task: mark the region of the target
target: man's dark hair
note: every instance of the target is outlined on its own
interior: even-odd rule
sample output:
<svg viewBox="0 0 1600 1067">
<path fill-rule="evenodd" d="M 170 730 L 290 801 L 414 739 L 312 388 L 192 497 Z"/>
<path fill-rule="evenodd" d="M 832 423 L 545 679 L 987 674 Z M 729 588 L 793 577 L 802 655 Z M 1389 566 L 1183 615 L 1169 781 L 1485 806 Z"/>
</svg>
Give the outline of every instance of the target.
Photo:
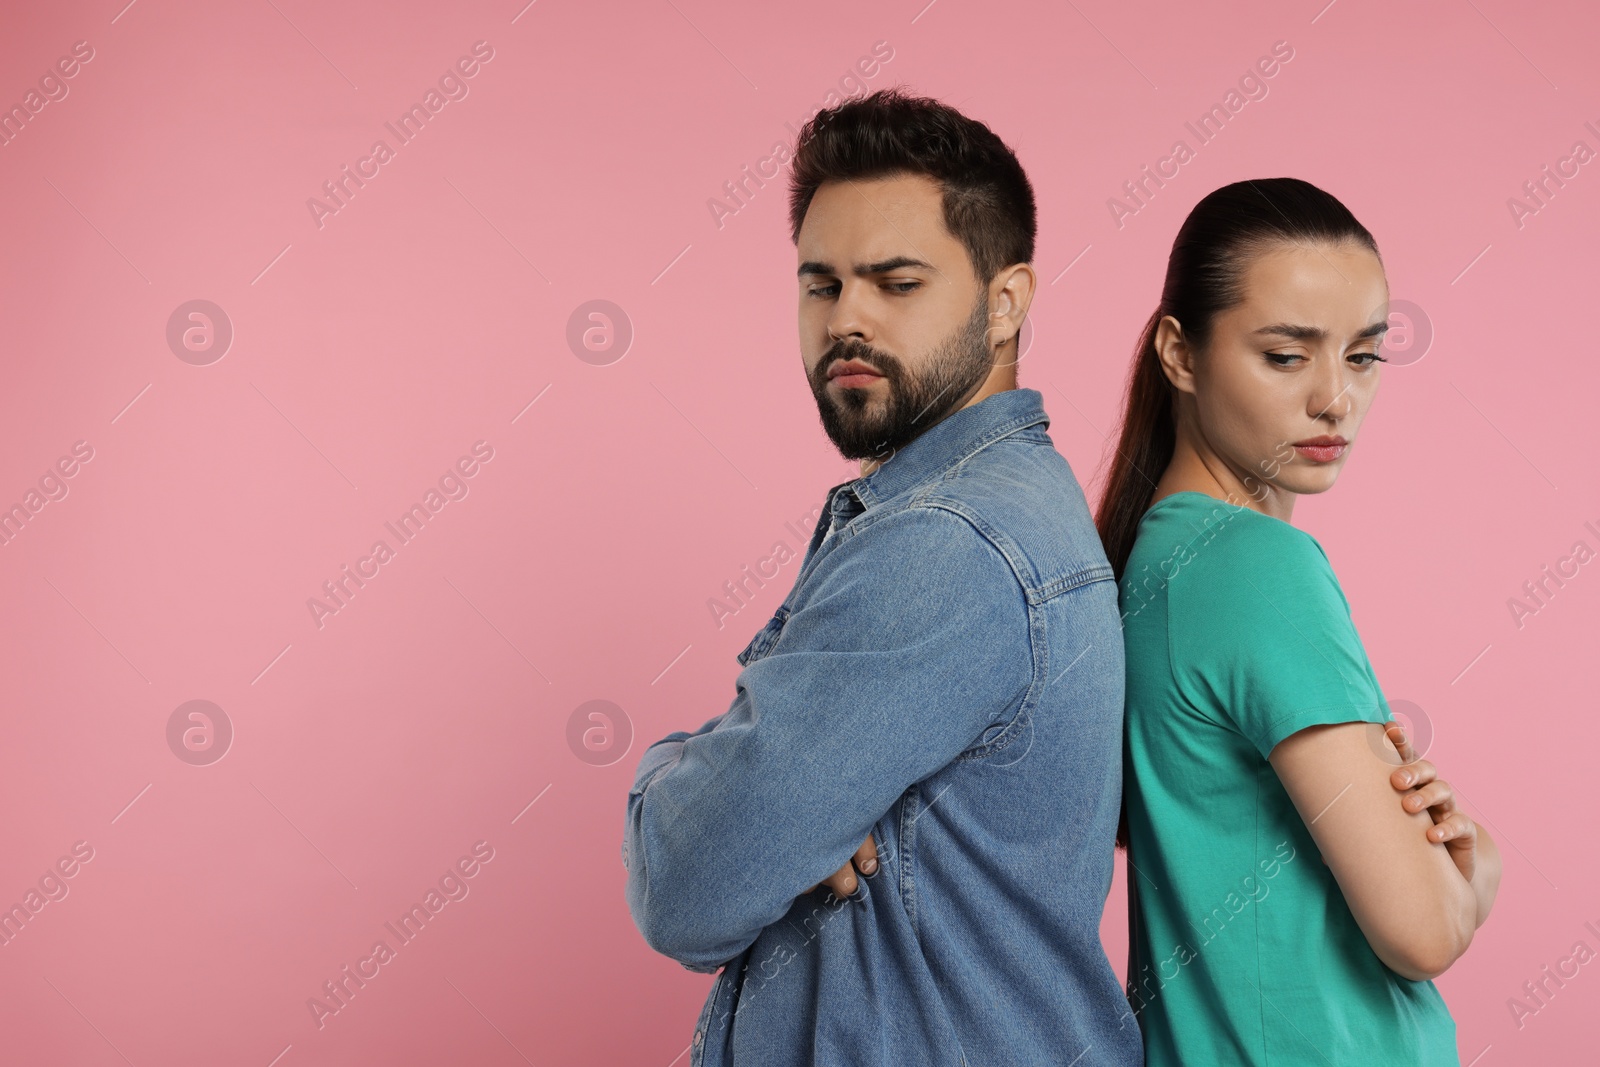
<svg viewBox="0 0 1600 1067">
<path fill-rule="evenodd" d="M 816 113 L 799 132 L 790 185 L 791 238 L 797 243 L 804 217 L 817 189 L 824 181 L 881 178 L 910 173 L 925 175 L 941 184 L 945 227 L 964 245 L 980 282 L 987 284 L 1006 265 L 1032 261 L 1037 227 L 1033 189 L 1013 152 L 987 126 L 934 99 L 909 95 L 897 85 Z"/>
</svg>

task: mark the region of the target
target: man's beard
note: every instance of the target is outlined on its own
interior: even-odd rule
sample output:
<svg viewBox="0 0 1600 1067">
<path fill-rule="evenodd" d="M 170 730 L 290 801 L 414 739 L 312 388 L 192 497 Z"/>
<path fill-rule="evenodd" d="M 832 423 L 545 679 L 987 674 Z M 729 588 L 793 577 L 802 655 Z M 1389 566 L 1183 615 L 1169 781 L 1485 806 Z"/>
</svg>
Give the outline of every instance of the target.
<svg viewBox="0 0 1600 1067">
<path fill-rule="evenodd" d="M 965 401 L 993 370 L 993 355 L 988 346 L 987 293 L 982 291 L 968 321 L 943 341 L 925 362 L 925 369 L 918 375 L 911 374 L 900 360 L 853 338 L 841 339 L 831 346 L 812 373 L 811 382 L 824 430 L 846 460 L 873 458 L 884 462 Z M 837 390 L 837 400 L 828 391 L 827 369 L 833 362 L 857 359 L 882 373 L 886 383 L 881 391 L 875 383 L 866 387 Z"/>
</svg>

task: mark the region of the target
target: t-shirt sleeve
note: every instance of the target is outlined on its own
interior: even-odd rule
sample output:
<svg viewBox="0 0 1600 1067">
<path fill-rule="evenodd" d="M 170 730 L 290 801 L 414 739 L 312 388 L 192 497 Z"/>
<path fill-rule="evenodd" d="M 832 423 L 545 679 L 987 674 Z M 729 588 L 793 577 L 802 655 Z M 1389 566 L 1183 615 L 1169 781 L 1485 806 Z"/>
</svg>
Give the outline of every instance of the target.
<svg viewBox="0 0 1600 1067">
<path fill-rule="evenodd" d="M 1277 526 L 1252 519 L 1250 526 L 1235 525 L 1209 543 L 1196 547 L 1187 582 L 1181 573 L 1173 584 L 1169 636 L 1175 674 L 1190 703 L 1236 727 L 1266 757 L 1280 741 L 1308 726 L 1354 721 L 1387 722 L 1391 716 L 1351 617 L 1349 606 L 1323 549 L 1310 535 L 1276 519 Z"/>
</svg>

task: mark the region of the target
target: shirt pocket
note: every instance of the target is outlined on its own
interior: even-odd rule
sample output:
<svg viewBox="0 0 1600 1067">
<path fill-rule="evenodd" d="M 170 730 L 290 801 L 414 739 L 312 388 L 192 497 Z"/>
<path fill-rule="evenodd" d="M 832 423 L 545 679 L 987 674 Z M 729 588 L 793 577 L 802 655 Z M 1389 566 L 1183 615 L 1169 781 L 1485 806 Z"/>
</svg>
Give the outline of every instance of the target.
<svg viewBox="0 0 1600 1067">
<path fill-rule="evenodd" d="M 741 667 L 761 658 L 768 654 L 777 641 L 790 613 L 788 606 L 784 605 L 779 607 L 776 613 L 756 634 L 744 650 L 736 657 Z"/>
</svg>

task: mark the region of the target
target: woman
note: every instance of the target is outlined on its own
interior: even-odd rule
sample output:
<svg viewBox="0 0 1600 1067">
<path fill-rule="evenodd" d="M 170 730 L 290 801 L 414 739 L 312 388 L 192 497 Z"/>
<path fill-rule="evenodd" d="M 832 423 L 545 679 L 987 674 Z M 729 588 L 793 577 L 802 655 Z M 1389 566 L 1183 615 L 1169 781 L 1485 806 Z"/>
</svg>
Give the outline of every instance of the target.
<svg viewBox="0 0 1600 1067">
<path fill-rule="evenodd" d="M 1256 1064 L 1458 1065 L 1454 1023 L 1431 980 L 1459 957 L 1490 910 L 1500 875 L 1500 857 L 1488 834 L 1455 808 L 1449 787 L 1413 754 L 1394 725 L 1327 557 L 1315 538 L 1289 524 L 1296 497 L 1332 488 L 1376 393 L 1389 294 L 1373 236 L 1334 197 L 1301 180 L 1282 178 L 1235 183 L 1215 191 L 1194 207 L 1173 243 L 1161 299 L 1138 344 L 1118 451 L 1096 520 L 1120 584 L 1126 649 L 1125 823 L 1130 869 L 1130 1002 L 1141 1023 L 1149 1067 Z"/>
</svg>

